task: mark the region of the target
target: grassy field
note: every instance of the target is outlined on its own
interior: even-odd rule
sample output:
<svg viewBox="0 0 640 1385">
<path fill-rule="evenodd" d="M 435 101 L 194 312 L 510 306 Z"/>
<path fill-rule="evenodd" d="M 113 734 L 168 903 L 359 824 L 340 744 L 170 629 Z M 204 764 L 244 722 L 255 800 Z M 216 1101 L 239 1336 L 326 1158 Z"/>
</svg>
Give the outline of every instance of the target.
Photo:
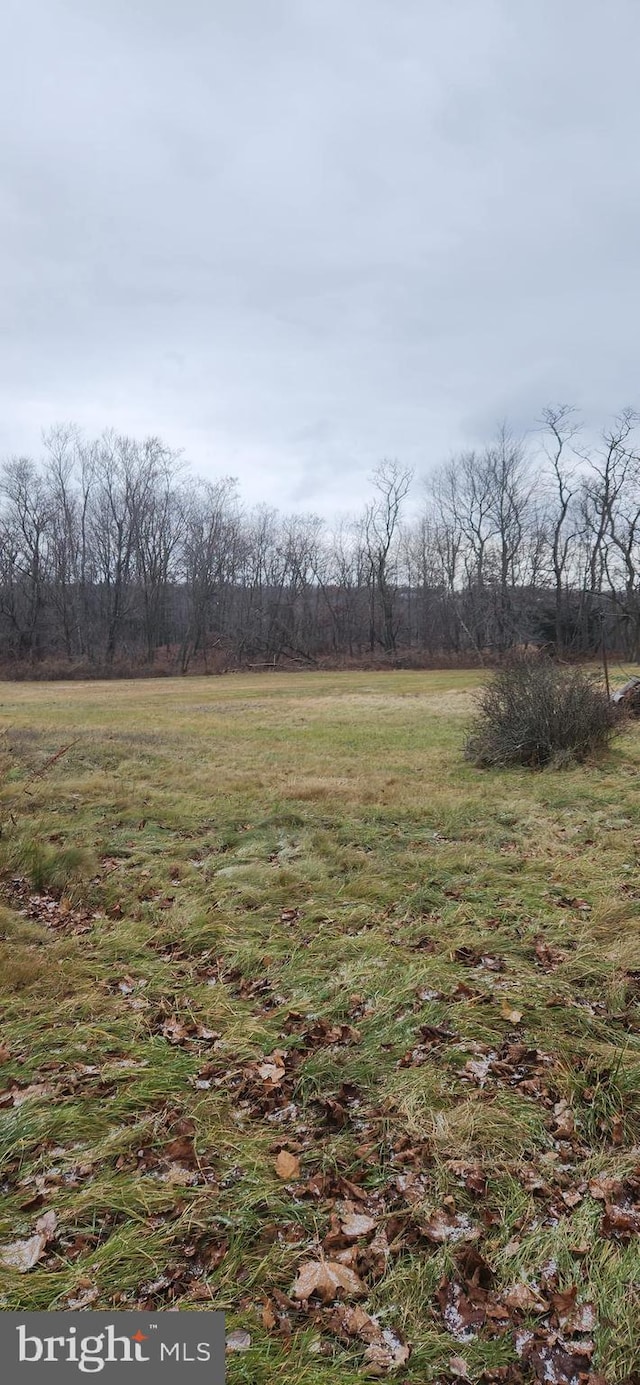
<svg viewBox="0 0 640 1385">
<path fill-rule="evenodd" d="M 230 1382 L 325 1385 L 396 1373 L 400 1380 L 639 1381 L 640 1098 L 640 878 L 640 729 L 628 730 L 601 764 L 558 773 L 480 772 L 463 763 L 461 747 L 476 674 L 436 673 L 282 675 L 106 684 L 0 685 L 2 763 L 1 1110 L 0 1308 L 218 1306 L 228 1313 Z"/>
</svg>

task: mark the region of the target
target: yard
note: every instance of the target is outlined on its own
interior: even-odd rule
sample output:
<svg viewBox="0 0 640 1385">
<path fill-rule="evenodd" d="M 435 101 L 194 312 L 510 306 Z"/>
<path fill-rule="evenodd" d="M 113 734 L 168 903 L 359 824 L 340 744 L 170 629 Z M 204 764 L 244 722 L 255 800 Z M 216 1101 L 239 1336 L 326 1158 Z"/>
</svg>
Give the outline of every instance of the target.
<svg viewBox="0 0 640 1385">
<path fill-rule="evenodd" d="M 464 1379 L 631 1382 L 640 1374 L 640 1147 L 640 730 L 627 729 L 606 761 L 562 772 L 478 772 L 460 754 L 476 673 L 252 675 L 133 683 L 0 684 L 2 741 L 1 1088 L 0 1308 L 222 1307 L 228 1315 L 230 1382 L 324 1385 L 389 1375 L 405 1382 Z"/>
</svg>

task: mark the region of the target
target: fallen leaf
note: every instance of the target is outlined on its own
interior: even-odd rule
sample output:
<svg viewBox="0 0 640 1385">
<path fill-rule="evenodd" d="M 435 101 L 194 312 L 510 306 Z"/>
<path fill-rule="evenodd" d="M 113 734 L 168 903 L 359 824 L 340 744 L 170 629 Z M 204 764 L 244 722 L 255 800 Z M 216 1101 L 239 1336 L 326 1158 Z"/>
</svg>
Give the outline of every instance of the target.
<svg viewBox="0 0 640 1385">
<path fill-rule="evenodd" d="M 605 1215 L 602 1221 L 602 1230 L 603 1234 L 617 1233 L 622 1236 L 640 1234 L 640 1208 L 627 1207 L 617 1204 L 607 1203 L 605 1207 Z"/>
<path fill-rule="evenodd" d="M 368 1375 L 379 1377 L 396 1370 L 408 1361 L 410 1354 L 410 1348 L 396 1337 L 391 1329 L 383 1329 L 381 1341 L 372 1343 L 364 1353 L 363 1364 Z"/>
<path fill-rule="evenodd" d="M 266 1299 L 263 1304 L 261 1316 L 262 1324 L 267 1331 L 271 1331 L 276 1327 L 278 1319 L 270 1300 Z"/>
<path fill-rule="evenodd" d="M 594 1351 L 594 1343 L 588 1339 L 572 1343 L 567 1343 L 555 1333 L 545 1332 L 525 1332 L 516 1336 L 515 1343 L 517 1355 L 533 1369 L 534 1377 L 537 1381 L 551 1382 L 555 1385 L 578 1385 L 579 1380 L 587 1381 L 591 1358 Z"/>
<path fill-rule="evenodd" d="M 611 1139 L 614 1146 L 621 1146 L 624 1142 L 624 1124 L 621 1115 L 616 1115 L 612 1118 L 611 1129 Z"/>
<path fill-rule="evenodd" d="M 281 910 L 280 918 L 282 923 L 287 924 L 291 924 L 298 921 L 300 917 L 300 911 L 296 908 L 286 908 Z"/>
<path fill-rule="evenodd" d="M 500 1007 L 500 1012 L 503 1018 L 514 1024 L 519 1024 L 521 1021 L 524 1013 L 512 1007 L 505 997 L 502 1001 Z"/>
<path fill-rule="evenodd" d="M 48 1098 L 56 1095 L 57 1089 L 46 1083 L 35 1083 L 23 1088 L 13 1088 L 11 1094 L 11 1100 L 14 1108 L 18 1108 L 26 1101 L 32 1099 L 37 1099 Z"/>
<path fill-rule="evenodd" d="M 525 1312 L 542 1313 L 548 1311 L 549 1304 L 527 1285 L 523 1283 L 517 1283 L 502 1296 L 504 1304 L 510 1308 Z"/>
<path fill-rule="evenodd" d="M 0 1263 L 7 1268 L 15 1270 L 20 1273 L 25 1273 L 34 1267 L 42 1257 L 49 1242 L 55 1234 L 57 1223 L 56 1213 L 49 1211 L 36 1221 L 35 1234 L 27 1239 L 11 1243 L 0 1250 Z"/>
<path fill-rule="evenodd" d="M 545 971 L 549 971 L 554 970 L 556 966 L 565 960 L 566 954 L 559 948 L 549 944 L 542 938 L 538 938 L 535 943 L 535 949 L 536 959 Z"/>
<path fill-rule="evenodd" d="M 98 1287 L 93 1286 L 83 1288 L 76 1292 L 76 1296 L 71 1296 L 66 1299 L 66 1305 L 69 1310 L 74 1311 L 80 1311 L 88 1307 L 95 1302 L 99 1295 Z"/>
<path fill-rule="evenodd" d="M 567 1289 L 554 1292 L 551 1296 L 551 1302 L 554 1312 L 557 1314 L 560 1325 L 564 1327 L 568 1319 L 575 1311 L 578 1288 L 578 1286 L 574 1284 Z"/>
<path fill-rule="evenodd" d="M 350 1306 L 339 1305 L 329 1322 L 333 1327 L 345 1332 L 350 1336 L 359 1338 L 366 1343 L 378 1342 L 381 1337 L 381 1328 L 379 1322 L 364 1310 L 360 1305 Z"/>
<path fill-rule="evenodd" d="M 183 1023 L 176 1015 L 163 1023 L 162 1028 L 162 1033 L 172 1044 L 179 1045 L 185 1042 L 189 1037 L 191 1032 L 191 1028 Z"/>
<path fill-rule="evenodd" d="M 560 1324 L 565 1332 L 580 1335 L 593 1332 L 597 1324 L 597 1316 L 595 1306 L 589 1302 L 576 1305 L 573 1311 L 564 1318 L 560 1318 Z"/>
<path fill-rule="evenodd" d="M 375 1229 L 376 1225 L 374 1218 L 365 1214 L 361 1214 L 349 1212 L 340 1218 L 340 1227 L 343 1235 L 349 1239 L 355 1239 L 361 1236 L 366 1235 Z"/>
<path fill-rule="evenodd" d="M 448 1161 L 448 1166 L 456 1176 L 462 1180 L 467 1190 L 479 1196 L 483 1196 L 486 1192 L 487 1186 L 487 1179 L 480 1164 L 470 1165 L 462 1161 Z"/>
<path fill-rule="evenodd" d="M 285 1150 L 281 1150 L 278 1154 L 275 1163 L 275 1170 L 280 1178 L 287 1180 L 298 1177 L 300 1173 L 300 1161 L 296 1156 Z"/>
<path fill-rule="evenodd" d="M 226 1340 L 226 1350 L 228 1353 L 245 1351 L 251 1346 L 251 1336 L 247 1331 L 241 1330 L 236 1330 L 229 1334 Z"/>
<path fill-rule="evenodd" d="M 189 1168 L 197 1167 L 198 1160 L 194 1148 L 194 1144 L 193 1135 L 187 1133 L 177 1137 L 166 1145 L 163 1152 L 169 1159 Z"/>
<path fill-rule="evenodd" d="M 274 1086 L 279 1084 L 283 1079 L 285 1075 L 285 1067 L 281 1053 L 276 1050 L 261 1063 L 257 1064 L 255 1069 L 264 1082 Z"/>
<path fill-rule="evenodd" d="M 587 901 L 580 898 L 576 898 L 565 895 L 560 895 L 556 902 L 559 907 L 570 908 L 586 912 L 591 911 L 592 905 Z"/>
<path fill-rule="evenodd" d="M 483 1301 L 474 1302 L 464 1290 L 461 1284 L 454 1280 L 449 1280 L 445 1277 L 440 1284 L 437 1296 L 445 1325 L 449 1333 L 456 1339 L 462 1342 L 468 1341 L 470 1337 L 477 1335 L 477 1331 L 486 1319 L 486 1294 L 481 1296 Z M 477 1293 L 473 1290 L 474 1299 Z"/>
<path fill-rule="evenodd" d="M 573 1114 L 567 1100 L 562 1100 L 554 1105 L 554 1134 L 560 1139 L 569 1139 L 575 1132 L 575 1123 Z"/>
<path fill-rule="evenodd" d="M 468 1241 L 477 1239 L 480 1233 L 478 1229 L 473 1226 L 464 1214 L 451 1214 L 437 1209 L 422 1226 L 422 1231 L 427 1239 L 437 1244 L 442 1244 L 448 1242 Z"/>
<path fill-rule="evenodd" d="M 308 1261 L 301 1266 L 295 1283 L 293 1292 L 296 1299 L 306 1301 L 315 1293 L 323 1302 L 332 1303 L 341 1291 L 346 1295 L 356 1297 L 366 1292 L 363 1282 L 352 1269 L 336 1261 Z"/>
<path fill-rule="evenodd" d="M 455 1356 L 449 1359 L 449 1372 L 456 1377 L 461 1378 L 465 1380 L 469 1378 L 469 1366 L 465 1359 L 459 1356 Z"/>
<path fill-rule="evenodd" d="M 380 1277 L 384 1274 L 391 1251 L 385 1227 L 380 1227 L 367 1248 L 366 1257 L 372 1273 Z"/>
<path fill-rule="evenodd" d="M 471 1078 L 483 1087 L 491 1068 L 491 1056 L 474 1060 L 469 1060 L 465 1063 L 462 1074 Z"/>
</svg>

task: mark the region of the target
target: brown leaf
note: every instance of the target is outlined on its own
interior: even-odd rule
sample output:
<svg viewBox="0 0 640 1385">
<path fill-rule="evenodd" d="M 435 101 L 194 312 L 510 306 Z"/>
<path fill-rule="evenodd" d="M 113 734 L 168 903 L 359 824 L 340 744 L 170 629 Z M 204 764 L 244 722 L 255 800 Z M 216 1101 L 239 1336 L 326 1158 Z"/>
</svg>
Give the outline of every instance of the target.
<svg viewBox="0 0 640 1385">
<path fill-rule="evenodd" d="M 384 1274 L 390 1254 L 390 1247 L 385 1227 L 380 1227 L 366 1249 L 366 1262 L 374 1275 L 380 1276 Z"/>
<path fill-rule="evenodd" d="M 469 1366 L 465 1359 L 459 1356 L 455 1356 L 450 1358 L 448 1367 L 451 1374 L 458 1378 L 469 1379 Z"/>
<path fill-rule="evenodd" d="M 0 1249 L 0 1263 L 7 1268 L 15 1270 L 20 1273 L 25 1273 L 34 1267 L 42 1257 L 49 1242 L 55 1234 L 57 1223 L 56 1213 L 49 1211 L 36 1221 L 35 1234 L 28 1239 L 14 1242 Z"/>
<path fill-rule="evenodd" d="M 191 1033 L 191 1027 L 184 1024 L 177 1016 L 174 1016 L 164 1022 L 162 1026 L 162 1033 L 173 1045 L 181 1045 L 188 1039 Z"/>
<path fill-rule="evenodd" d="M 278 1153 L 275 1163 L 275 1170 L 280 1178 L 287 1180 L 298 1177 L 300 1173 L 300 1161 L 297 1157 L 286 1150 L 282 1150 Z"/>
<path fill-rule="evenodd" d="M 566 1322 L 575 1310 L 578 1289 L 578 1285 L 571 1285 L 569 1289 L 555 1292 L 551 1296 L 551 1303 L 554 1311 L 557 1315 L 561 1326 L 564 1326 Z"/>
<path fill-rule="evenodd" d="M 93 1286 L 87 1286 L 77 1290 L 75 1295 L 69 1296 L 66 1300 L 66 1305 L 69 1310 L 75 1311 L 79 1311 L 87 1308 L 96 1301 L 99 1296 L 99 1291 L 97 1287 Z"/>
<path fill-rule="evenodd" d="M 549 1305 L 543 1298 L 524 1283 L 518 1283 L 510 1289 L 502 1296 L 504 1304 L 510 1308 L 523 1312 L 543 1313 L 548 1311 Z"/>
<path fill-rule="evenodd" d="M 494 1273 L 490 1266 L 474 1245 L 464 1247 L 456 1256 L 456 1264 L 468 1290 L 474 1292 L 480 1289 L 490 1289 L 494 1279 Z"/>
<path fill-rule="evenodd" d="M 367 1343 L 378 1341 L 381 1336 L 381 1329 L 379 1323 L 373 1318 L 359 1305 L 342 1307 L 337 1310 L 340 1315 L 340 1326 L 350 1336 L 356 1336 Z"/>
<path fill-rule="evenodd" d="M 211 1029 L 201 1024 L 197 1024 L 195 1031 L 195 1037 L 208 1042 L 213 1042 L 216 1048 L 222 1047 L 216 1042 L 221 1039 L 221 1031 Z"/>
<path fill-rule="evenodd" d="M 368 1215 L 348 1212 L 341 1217 L 340 1226 L 343 1235 L 349 1239 L 355 1239 L 368 1234 L 375 1229 L 376 1225 L 375 1219 Z"/>
<path fill-rule="evenodd" d="M 4 1063 L 8 1061 L 11 1057 L 11 1053 L 8 1047 L 2 1042 L 0 1042 L 0 1063 Z"/>
<path fill-rule="evenodd" d="M 226 1351 L 229 1353 L 245 1351 L 251 1346 L 251 1338 L 249 1333 L 243 1330 L 237 1330 L 230 1333 L 226 1340 Z"/>
<path fill-rule="evenodd" d="M 485 969 L 496 972 L 503 972 L 508 968 L 504 957 L 490 954 L 488 955 L 482 955 L 480 959 L 480 963 Z"/>
<path fill-rule="evenodd" d="M 166 1145 L 163 1152 L 170 1160 L 191 1168 L 196 1167 L 198 1162 L 195 1154 L 193 1136 L 187 1134 L 178 1137 Z"/>
<path fill-rule="evenodd" d="M 469 1164 L 464 1161 L 450 1160 L 447 1164 L 455 1176 L 462 1180 L 467 1190 L 479 1196 L 483 1196 L 487 1188 L 487 1179 L 480 1164 Z"/>
<path fill-rule="evenodd" d="M 261 1316 L 263 1326 L 267 1331 L 271 1331 L 276 1327 L 278 1319 L 270 1300 L 266 1299 L 263 1304 Z"/>
<path fill-rule="evenodd" d="M 586 900 L 565 895 L 562 895 L 555 901 L 559 907 L 570 908 L 577 910 L 586 912 L 591 911 L 592 905 Z"/>
<path fill-rule="evenodd" d="M 536 959 L 545 971 L 549 971 L 554 970 L 557 965 L 565 960 L 566 954 L 559 948 L 549 944 L 542 938 L 538 938 L 535 943 L 535 949 Z"/>
<path fill-rule="evenodd" d="M 359 1247 L 352 1243 L 350 1246 L 335 1251 L 332 1257 L 332 1260 L 346 1266 L 352 1267 L 358 1263 L 360 1252 Z"/>
<path fill-rule="evenodd" d="M 194 1169 L 187 1168 L 184 1164 L 172 1160 L 159 1175 L 163 1181 L 175 1186 L 190 1186 L 198 1182 L 198 1172 Z"/>
<path fill-rule="evenodd" d="M 516 1024 L 520 1024 L 524 1013 L 512 1007 L 506 998 L 501 1001 L 500 1010 L 502 1017 L 511 1023 Z"/>
<path fill-rule="evenodd" d="M 410 1348 L 399 1340 L 391 1329 L 382 1330 L 381 1340 L 370 1345 L 364 1353 L 363 1366 L 369 1376 L 381 1377 L 395 1371 L 408 1361 L 410 1354 Z"/>
<path fill-rule="evenodd" d="M 294 1297 L 300 1301 L 307 1301 L 314 1293 L 325 1303 L 333 1302 L 341 1292 L 348 1296 L 358 1297 L 366 1292 L 363 1282 L 352 1269 L 335 1261 L 308 1261 L 301 1266 L 293 1289 Z"/>
<path fill-rule="evenodd" d="M 616 1115 L 612 1118 L 611 1127 L 611 1139 L 614 1146 L 621 1146 L 624 1142 L 624 1124 L 621 1115 Z"/>
<path fill-rule="evenodd" d="M 573 1311 L 564 1320 L 560 1319 L 561 1325 L 565 1332 L 572 1334 L 588 1334 L 595 1330 L 597 1323 L 597 1316 L 595 1306 L 589 1302 L 576 1305 Z"/>
<path fill-rule="evenodd" d="M 261 1063 L 257 1064 L 256 1071 L 263 1081 L 271 1086 L 275 1086 L 282 1082 L 285 1075 L 285 1067 L 282 1053 L 277 1049 Z"/>
<path fill-rule="evenodd" d="M 438 1288 L 437 1297 L 445 1324 L 450 1334 L 455 1338 L 462 1341 L 468 1340 L 469 1331 L 474 1334 L 486 1319 L 486 1303 L 474 1303 L 464 1290 L 461 1284 L 455 1280 L 449 1280 L 445 1277 Z"/>
<path fill-rule="evenodd" d="M 592 1197 L 607 1202 L 613 1200 L 622 1186 L 620 1180 L 603 1176 L 593 1179 L 588 1186 L 588 1190 Z"/>
<path fill-rule="evenodd" d="M 605 1215 L 602 1221 L 602 1230 L 603 1234 L 617 1233 L 622 1236 L 640 1234 L 640 1208 L 627 1207 L 611 1203 L 607 1203 L 605 1207 Z"/>
<path fill-rule="evenodd" d="M 437 1244 L 475 1240 L 480 1235 L 479 1230 L 472 1225 L 464 1214 L 452 1214 L 437 1209 L 420 1228 L 427 1239 Z"/>
<path fill-rule="evenodd" d="M 550 1333 L 546 1332 L 524 1333 L 516 1337 L 516 1351 L 520 1359 L 532 1367 L 535 1380 L 552 1382 L 556 1385 L 577 1385 L 577 1381 L 588 1379 L 587 1373 L 594 1350 L 594 1343 L 588 1339 L 572 1343 L 565 1342 L 555 1333 Z"/>
<path fill-rule="evenodd" d="M 35 1083 L 23 1088 L 16 1087 L 12 1089 L 11 1096 L 13 1107 L 18 1108 L 26 1101 L 32 1099 L 40 1099 L 54 1097 L 57 1093 L 58 1089 L 51 1085 L 46 1083 Z"/>
<path fill-rule="evenodd" d="M 491 1060 L 489 1056 L 481 1058 L 467 1061 L 462 1070 L 463 1075 L 467 1076 L 475 1081 L 482 1087 L 484 1085 L 491 1070 Z"/>
<path fill-rule="evenodd" d="M 570 1138 L 575 1132 L 575 1123 L 573 1114 L 566 1101 L 563 1100 L 555 1104 L 554 1111 L 554 1132 L 559 1139 L 563 1139 Z"/>
</svg>

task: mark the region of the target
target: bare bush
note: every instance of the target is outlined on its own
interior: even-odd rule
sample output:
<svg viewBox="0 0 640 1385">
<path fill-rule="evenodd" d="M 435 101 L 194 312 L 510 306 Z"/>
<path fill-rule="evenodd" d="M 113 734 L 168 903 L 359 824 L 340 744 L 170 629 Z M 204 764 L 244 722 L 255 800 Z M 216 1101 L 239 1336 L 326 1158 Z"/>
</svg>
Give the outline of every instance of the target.
<svg viewBox="0 0 640 1385">
<path fill-rule="evenodd" d="M 537 768 L 552 764 L 557 767 L 574 762 L 580 762 L 593 753 L 608 747 L 620 718 L 619 712 L 593 677 L 578 668 L 566 668 L 546 658 L 520 656 L 509 661 L 481 691 L 477 716 L 471 727 L 465 748 L 466 757 L 479 767 L 522 765 Z"/>
</svg>

